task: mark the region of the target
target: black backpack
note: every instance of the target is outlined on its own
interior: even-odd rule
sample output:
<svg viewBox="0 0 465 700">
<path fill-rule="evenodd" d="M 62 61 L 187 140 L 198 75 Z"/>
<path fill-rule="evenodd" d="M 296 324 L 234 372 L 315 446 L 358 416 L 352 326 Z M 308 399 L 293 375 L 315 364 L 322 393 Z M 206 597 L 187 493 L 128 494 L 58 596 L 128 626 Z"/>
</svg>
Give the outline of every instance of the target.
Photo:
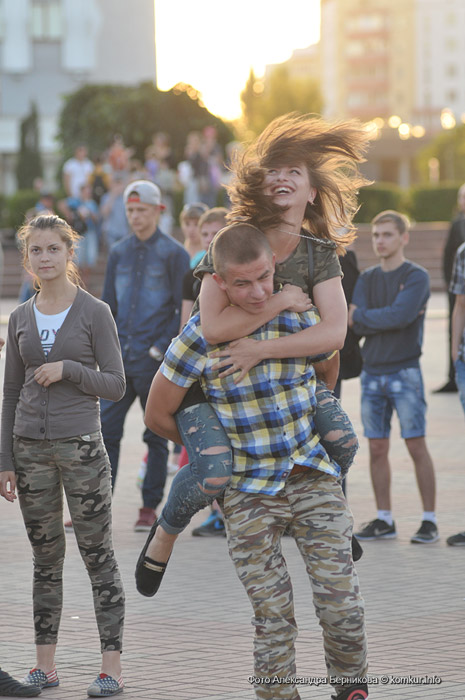
<svg viewBox="0 0 465 700">
<path fill-rule="evenodd" d="M 79 213 L 77 209 L 73 208 L 70 210 L 71 216 L 69 222 L 68 222 L 75 232 L 80 236 L 84 236 L 87 231 L 87 225 L 85 220 Z"/>
<path fill-rule="evenodd" d="M 360 337 L 355 334 L 352 329 L 348 328 L 345 342 L 343 347 L 340 352 L 340 379 L 347 379 L 358 377 L 361 373 L 363 362 L 359 343 Z M 343 284 L 345 296 L 348 304 L 350 303 L 352 296 L 353 289 L 359 274 L 357 262 L 355 254 L 351 251 L 347 251 L 346 256 L 340 258 L 344 273 Z M 313 290 L 313 272 L 314 268 L 313 251 L 311 240 L 307 238 L 308 267 L 310 286 L 308 293 L 311 297 Z"/>
<path fill-rule="evenodd" d="M 107 191 L 107 189 L 103 175 L 99 174 L 94 174 L 93 179 L 91 191 L 92 198 L 99 206 L 101 200 L 103 196 Z"/>
</svg>

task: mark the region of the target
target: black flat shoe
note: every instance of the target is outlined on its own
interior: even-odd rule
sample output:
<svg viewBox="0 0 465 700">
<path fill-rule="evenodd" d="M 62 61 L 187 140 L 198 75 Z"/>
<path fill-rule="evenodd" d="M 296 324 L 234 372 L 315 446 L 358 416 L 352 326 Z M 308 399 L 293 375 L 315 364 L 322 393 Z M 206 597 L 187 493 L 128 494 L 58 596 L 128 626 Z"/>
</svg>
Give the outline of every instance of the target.
<svg viewBox="0 0 465 700">
<path fill-rule="evenodd" d="M 159 588 L 168 563 L 160 563 L 146 556 L 147 548 L 155 535 L 158 525 L 157 521 L 152 527 L 145 544 L 140 554 L 137 562 L 135 571 L 136 587 L 141 594 L 147 597 L 151 597 L 155 595 Z"/>
<path fill-rule="evenodd" d="M 457 386 L 455 381 L 449 380 L 449 381 L 444 384 L 444 385 L 437 389 L 433 390 L 432 394 L 451 393 L 456 393 L 458 390 Z"/>
<path fill-rule="evenodd" d="M 356 538 L 353 534 L 351 543 L 352 553 L 352 558 L 355 563 L 357 561 L 362 557 L 363 553 L 363 549 L 359 542 L 357 538 Z"/>
</svg>

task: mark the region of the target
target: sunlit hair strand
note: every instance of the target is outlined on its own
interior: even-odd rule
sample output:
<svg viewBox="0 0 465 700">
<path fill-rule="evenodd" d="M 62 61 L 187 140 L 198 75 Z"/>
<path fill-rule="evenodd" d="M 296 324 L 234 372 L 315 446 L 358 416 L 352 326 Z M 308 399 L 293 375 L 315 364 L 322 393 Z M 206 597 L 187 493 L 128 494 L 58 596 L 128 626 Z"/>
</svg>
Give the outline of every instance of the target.
<svg viewBox="0 0 465 700">
<path fill-rule="evenodd" d="M 355 237 L 355 228 L 351 222 L 358 207 L 357 198 L 358 189 L 370 182 L 360 173 L 359 164 L 363 161 L 371 136 L 361 123 L 354 120 L 335 123 L 329 123 L 314 115 L 300 115 L 293 113 L 275 119 L 251 145 L 236 154 L 232 165 L 233 179 L 227 189 L 232 205 L 229 220 L 248 221 L 262 230 L 286 225 L 286 209 L 272 201 L 271 197 L 263 192 L 266 173 L 271 167 L 290 165 L 303 165 L 307 169 L 311 184 L 318 191 L 313 205 L 307 204 L 302 225 L 316 237 L 335 241 L 338 253 L 342 253 Z"/>
</svg>

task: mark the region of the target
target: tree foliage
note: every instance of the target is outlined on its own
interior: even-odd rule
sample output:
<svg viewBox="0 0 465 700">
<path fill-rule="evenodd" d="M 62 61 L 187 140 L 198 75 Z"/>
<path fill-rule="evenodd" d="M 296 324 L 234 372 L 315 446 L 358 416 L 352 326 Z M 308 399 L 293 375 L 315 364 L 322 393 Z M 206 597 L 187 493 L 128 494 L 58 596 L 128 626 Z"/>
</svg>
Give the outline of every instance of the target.
<svg viewBox="0 0 465 700">
<path fill-rule="evenodd" d="M 174 160 L 178 161 L 182 159 L 187 133 L 193 130 L 200 130 L 209 125 L 214 125 L 217 129 L 219 142 L 223 145 L 233 139 L 233 133 L 223 121 L 209 112 L 201 103 L 198 93 L 189 85 L 179 84 L 165 93 L 159 90 L 149 81 L 135 87 L 119 85 L 86 85 L 66 97 L 59 121 L 59 137 L 65 159 L 72 154 L 76 145 L 83 144 L 87 145 L 93 157 L 103 152 L 111 145 L 114 134 L 120 134 L 127 145 L 133 147 L 136 158 L 143 159 L 145 148 L 151 143 L 153 134 L 162 131 L 170 134 Z"/>
<path fill-rule="evenodd" d="M 285 64 L 276 66 L 265 83 L 257 79 L 252 69 L 245 87 L 241 95 L 244 122 L 247 130 L 255 135 L 259 134 L 274 118 L 290 112 L 311 113 L 321 113 L 323 105 L 320 87 L 316 80 L 291 77 Z"/>
<path fill-rule="evenodd" d="M 408 212 L 413 219 L 417 221 L 447 221 L 453 216 L 456 209 L 457 197 L 457 193 L 462 181 L 454 182 L 448 182 L 444 181 L 437 185 L 421 185 L 410 188 L 408 195 L 409 204 L 408 208 Z"/>
<path fill-rule="evenodd" d="M 21 121 L 20 128 L 20 149 L 17 162 L 16 171 L 17 185 L 18 189 L 32 189 L 35 179 L 42 176 L 42 164 L 40 151 L 38 114 L 34 101 L 31 105 L 29 114 Z"/>
<path fill-rule="evenodd" d="M 443 131 L 420 152 L 417 161 L 418 170 L 423 182 L 428 182 L 429 178 L 429 163 L 430 159 L 435 158 L 439 161 L 439 178 L 441 182 L 458 180 L 465 181 L 465 123 L 450 130 Z"/>
<path fill-rule="evenodd" d="M 430 184 L 416 185 L 407 189 L 402 189 L 397 184 L 378 182 L 376 184 L 361 188 L 358 196 L 360 207 L 354 219 L 354 223 L 369 223 L 381 210 L 392 209 L 403 212 L 409 216 L 413 221 L 427 222 L 434 221 L 447 221 L 452 217 L 456 205 L 458 188 L 463 183 L 459 182 L 444 182 L 437 185 Z"/>
<path fill-rule="evenodd" d="M 361 188 L 358 195 L 359 209 L 354 218 L 354 222 L 359 223 L 370 223 L 373 218 L 381 211 L 391 209 L 405 212 L 407 204 L 407 195 L 399 186 L 391 183 L 386 183 L 378 182 L 375 184 L 367 186 Z"/>
</svg>

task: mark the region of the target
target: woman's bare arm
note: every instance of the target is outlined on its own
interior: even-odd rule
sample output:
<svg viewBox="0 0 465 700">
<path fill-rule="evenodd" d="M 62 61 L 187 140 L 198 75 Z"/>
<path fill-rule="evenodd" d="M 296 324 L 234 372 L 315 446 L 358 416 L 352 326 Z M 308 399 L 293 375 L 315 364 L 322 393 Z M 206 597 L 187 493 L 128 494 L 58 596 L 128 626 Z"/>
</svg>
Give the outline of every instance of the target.
<svg viewBox="0 0 465 700">
<path fill-rule="evenodd" d="M 242 338 L 252 333 L 285 309 L 294 310 L 298 312 L 309 309 L 311 305 L 307 295 L 299 288 L 292 285 L 285 285 L 282 291 L 274 295 L 268 300 L 265 310 L 258 314 L 251 314 L 235 306 L 231 306 L 227 295 L 218 285 L 211 274 L 207 273 L 203 276 L 199 298 L 202 330 L 205 340 L 212 345 Z"/>
<path fill-rule="evenodd" d="M 347 331 L 347 306 L 340 277 L 335 277 L 320 283 L 314 287 L 313 293 L 315 304 L 320 314 L 321 321 L 315 325 L 290 336 L 285 336 L 273 340 L 259 341 L 265 345 L 264 352 L 264 358 L 278 358 L 310 356 L 342 349 Z"/>
<path fill-rule="evenodd" d="M 321 321 L 315 325 L 293 334 L 270 340 L 257 341 L 250 338 L 244 338 L 228 345 L 224 350 L 219 351 L 214 354 L 222 359 L 215 368 L 229 367 L 220 376 L 224 376 L 240 371 L 236 381 L 240 381 L 250 369 L 265 359 L 313 356 L 341 349 L 344 343 L 347 330 L 347 305 L 343 291 L 340 277 L 335 277 L 318 284 L 314 289 L 314 298 L 320 314 Z"/>
</svg>

